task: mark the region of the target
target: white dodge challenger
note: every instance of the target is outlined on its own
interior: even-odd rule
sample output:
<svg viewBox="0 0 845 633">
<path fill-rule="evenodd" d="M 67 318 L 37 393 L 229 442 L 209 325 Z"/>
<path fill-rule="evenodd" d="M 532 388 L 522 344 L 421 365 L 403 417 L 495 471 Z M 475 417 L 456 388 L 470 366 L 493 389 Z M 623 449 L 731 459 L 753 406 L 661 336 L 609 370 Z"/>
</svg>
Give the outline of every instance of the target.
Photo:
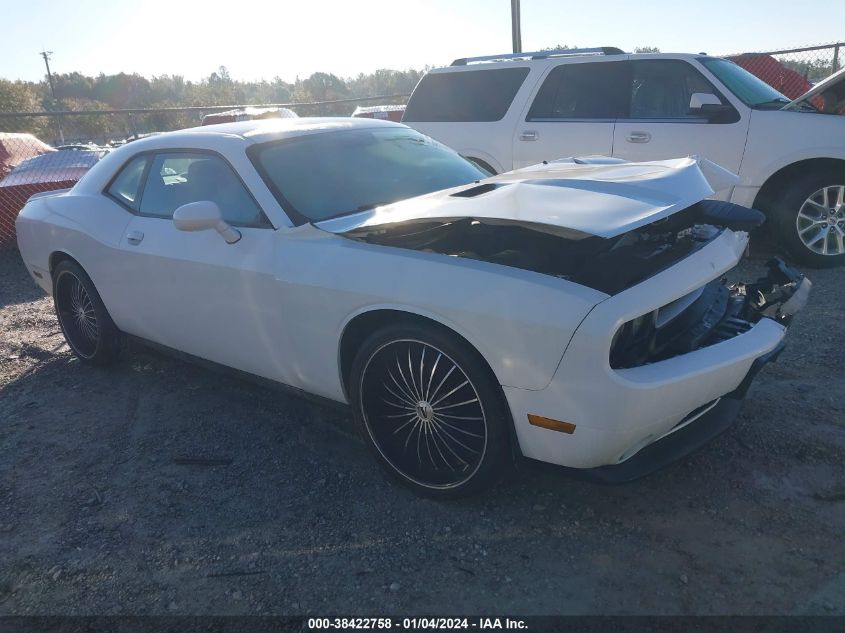
<svg viewBox="0 0 845 633">
<path fill-rule="evenodd" d="M 711 163 L 691 158 L 634 164 L 605 158 L 567 159 L 490 177 L 449 149 L 402 125 L 377 120 L 303 118 L 226 124 L 164 134 L 128 144 L 105 157 L 70 190 L 33 196 L 16 220 L 20 252 L 36 283 L 53 296 L 58 319 L 70 348 L 83 361 L 100 366 L 113 360 L 127 335 L 331 400 L 350 404 L 364 438 L 386 470 L 417 491 L 444 498 L 474 492 L 491 482 L 518 455 L 553 463 L 605 481 L 624 481 L 649 473 L 696 448 L 729 426 L 756 371 L 780 352 L 790 318 L 806 301 L 810 281 L 778 259 L 770 262 L 768 276 L 749 283 L 728 283 L 725 277 L 744 255 L 749 231 L 763 220 L 760 212 L 706 198 L 734 182 L 732 175 Z"/>
</svg>

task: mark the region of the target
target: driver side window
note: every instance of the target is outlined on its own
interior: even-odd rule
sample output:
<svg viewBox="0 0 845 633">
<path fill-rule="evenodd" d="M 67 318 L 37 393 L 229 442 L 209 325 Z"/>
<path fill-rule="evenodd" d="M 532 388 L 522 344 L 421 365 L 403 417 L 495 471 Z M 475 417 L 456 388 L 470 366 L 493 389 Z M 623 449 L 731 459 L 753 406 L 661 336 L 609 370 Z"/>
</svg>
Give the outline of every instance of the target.
<svg viewBox="0 0 845 633">
<path fill-rule="evenodd" d="M 235 226 L 258 227 L 270 227 L 269 223 L 263 213 L 227 162 L 218 156 L 205 153 L 174 152 L 158 154 L 152 160 L 147 179 L 141 198 L 139 211 L 143 215 L 170 219 L 178 207 L 188 203 L 205 200 L 217 203 L 225 221 Z"/>
<path fill-rule="evenodd" d="M 632 62 L 633 66 L 630 103 L 630 119 L 702 119 L 700 114 L 690 113 L 690 100 L 693 93 L 706 93 L 718 95 L 717 90 L 692 65 L 680 60 L 638 60 Z"/>
</svg>

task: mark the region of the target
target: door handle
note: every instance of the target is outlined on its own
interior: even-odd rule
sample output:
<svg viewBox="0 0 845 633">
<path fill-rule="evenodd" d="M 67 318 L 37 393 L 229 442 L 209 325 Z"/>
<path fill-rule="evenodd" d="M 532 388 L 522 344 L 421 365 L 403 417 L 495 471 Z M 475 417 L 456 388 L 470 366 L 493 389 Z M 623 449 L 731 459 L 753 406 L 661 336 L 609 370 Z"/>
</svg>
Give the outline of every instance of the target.
<svg viewBox="0 0 845 633">
<path fill-rule="evenodd" d="M 626 140 L 631 143 L 648 143 L 651 139 L 651 134 L 647 132 L 638 131 L 634 131 L 629 134 Z"/>
<path fill-rule="evenodd" d="M 530 130 L 526 130 L 521 132 L 520 136 L 520 140 L 527 141 L 534 141 L 538 139 L 539 135 L 537 131 Z"/>
<path fill-rule="evenodd" d="M 144 237 L 144 233 L 137 230 L 135 230 L 130 232 L 127 236 L 127 242 L 132 245 L 136 245 L 140 244 Z"/>
</svg>

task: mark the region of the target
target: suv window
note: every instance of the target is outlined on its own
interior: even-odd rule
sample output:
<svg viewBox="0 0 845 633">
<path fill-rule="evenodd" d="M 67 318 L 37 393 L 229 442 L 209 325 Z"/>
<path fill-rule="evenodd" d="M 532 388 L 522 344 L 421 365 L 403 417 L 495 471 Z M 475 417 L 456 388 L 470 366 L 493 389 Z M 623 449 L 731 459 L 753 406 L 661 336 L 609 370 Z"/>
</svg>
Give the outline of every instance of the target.
<svg viewBox="0 0 845 633">
<path fill-rule="evenodd" d="M 543 83 L 532 105 L 527 118 L 528 121 L 570 119 L 614 119 L 624 117 L 627 111 L 627 92 L 626 88 L 629 84 L 629 71 L 626 62 L 601 62 L 599 63 L 575 63 L 559 65 L 552 70 Z"/>
<path fill-rule="evenodd" d="M 220 157 L 203 153 L 178 152 L 156 155 L 152 162 L 141 199 L 140 210 L 142 214 L 157 217 L 170 218 L 178 207 L 187 203 L 205 200 L 214 202 L 220 207 L 223 219 L 232 224 L 242 226 L 270 226 L 264 215 L 231 167 Z"/>
<path fill-rule="evenodd" d="M 630 100 L 630 119 L 702 119 L 700 114 L 689 114 L 690 97 L 694 92 L 718 94 L 714 86 L 708 81 L 692 65 L 680 60 L 638 60 L 631 62 L 633 66 Z"/>
<path fill-rule="evenodd" d="M 530 71 L 527 67 L 517 67 L 442 73 L 430 73 L 424 76 L 413 92 L 403 117 L 403 122 L 489 122 L 501 120 L 505 115 L 515 96 Z"/>
<path fill-rule="evenodd" d="M 113 180 L 107 190 L 108 195 L 113 198 L 121 204 L 133 210 L 137 211 L 138 207 L 138 195 L 142 179 L 148 158 L 145 156 L 138 156 L 127 163 Z"/>
</svg>

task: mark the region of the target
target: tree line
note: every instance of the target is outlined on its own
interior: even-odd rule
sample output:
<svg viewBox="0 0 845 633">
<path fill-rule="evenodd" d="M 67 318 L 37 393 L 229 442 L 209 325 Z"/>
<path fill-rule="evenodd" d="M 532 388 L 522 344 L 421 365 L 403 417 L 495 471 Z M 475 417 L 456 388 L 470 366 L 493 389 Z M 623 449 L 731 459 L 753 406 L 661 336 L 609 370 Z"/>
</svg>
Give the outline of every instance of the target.
<svg viewBox="0 0 845 633">
<path fill-rule="evenodd" d="M 146 78 L 136 73 L 90 76 L 75 72 L 53 75 L 54 99 L 47 78 L 37 82 L 0 80 L 0 112 L 29 112 L 67 110 L 71 111 L 274 103 L 302 103 L 362 98 L 381 95 L 409 94 L 426 70 L 397 70 L 383 69 L 349 78 L 342 78 L 330 73 L 317 72 L 289 83 L 276 76 L 273 80 L 243 81 L 232 78 L 224 65 L 208 76 L 194 82 L 179 75 L 165 75 Z M 55 137 L 57 125 L 65 128 L 62 134 L 78 140 L 122 137 L 133 133 L 176 129 L 199 124 L 200 114 L 174 112 L 136 115 L 106 115 L 59 117 L 0 119 L 0 131 L 31 132 L 49 138 Z M 295 108 L 301 116 L 350 115 L 355 107 L 355 102 L 332 105 Z M 395 99 L 391 101 L 402 103 L 404 99 Z"/>
</svg>

